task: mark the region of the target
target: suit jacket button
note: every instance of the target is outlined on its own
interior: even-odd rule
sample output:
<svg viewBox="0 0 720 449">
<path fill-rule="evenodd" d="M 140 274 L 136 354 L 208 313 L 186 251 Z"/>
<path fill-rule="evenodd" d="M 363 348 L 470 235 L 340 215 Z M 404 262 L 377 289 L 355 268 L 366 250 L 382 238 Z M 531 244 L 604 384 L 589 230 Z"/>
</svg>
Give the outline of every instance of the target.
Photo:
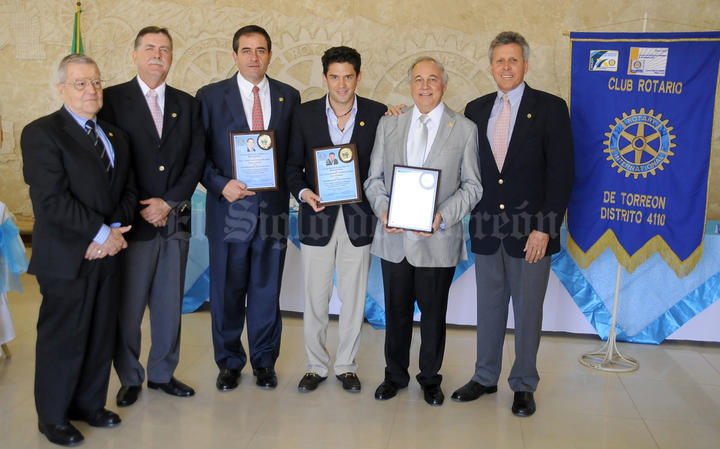
<svg viewBox="0 0 720 449">
<path fill-rule="evenodd" d="M 162 172 L 165 170 L 165 166 L 164 165 L 160 165 L 159 167 L 159 171 Z"/>
<path fill-rule="evenodd" d="M 504 182 L 504 180 L 503 179 L 499 179 L 498 182 L 498 184 L 502 185 Z"/>
<path fill-rule="evenodd" d="M 504 204 L 500 204 L 499 207 L 502 211 L 503 210 L 505 209 L 505 205 Z"/>
</svg>

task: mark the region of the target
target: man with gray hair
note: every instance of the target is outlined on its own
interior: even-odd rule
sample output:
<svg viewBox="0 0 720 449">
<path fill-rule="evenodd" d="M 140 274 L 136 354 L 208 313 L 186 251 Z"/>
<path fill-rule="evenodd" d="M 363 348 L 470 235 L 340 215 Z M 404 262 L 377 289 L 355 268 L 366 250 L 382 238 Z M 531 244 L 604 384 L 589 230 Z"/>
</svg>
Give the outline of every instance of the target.
<svg viewBox="0 0 720 449">
<path fill-rule="evenodd" d="M 445 320 L 449 290 L 458 260 L 467 258 L 461 220 L 481 198 L 482 192 L 477 154 L 477 128 L 473 123 L 453 111 L 442 102 L 448 79 L 442 64 L 433 58 L 423 56 L 413 63 L 409 71 L 410 88 L 414 105 L 398 116 L 386 116 L 380 120 L 372 153 L 368 177 L 364 185 L 366 196 L 378 220 L 370 252 L 381 258 L 385 299 L 386 324 L 385 351 L 386 364 L 384 380 L 374 393 L 377 400 L 390 399 L 409 383 L 409 356 L 412 333 L 414 305 L 416 300 L 422 314 L 420 323 L 421 343 L 419 362 L 420 373 L 416 377 L 424 392 L 424 399 L 429 405 L 440 406 L 444 400 L 439 372 L 442 365 L 445 342 Z M 393 168 L 396 164 L 441 170 L 436 200 L 436 209 L 431 234 L 388 227 L 388 214 Z"/>
<path fill-rule="evenodd" d="M 57 89 L 64 104 L 60 110 L 26 125 L 21 136 L 24 178 L 29 187 L 35 219 L 33 231 L 33 252 L 28 272 L 36 276 L 43 298 L 38 317 L 35 374 L 35 398 L 40 430 L 51 442 L 62 445 L 74 445 L 83 440 L 83 436 L 68 420 L 82 420 L 95 427 L 111 427 L 121 423 L 119 416 L 105 408 L 118 311 L 118 253 L 128 246 L 123 234 L 130 230 L 136 201 L 135 185 L 130 163 L 128 143 L 123 132 L 111 124 L 95 119 L 103 103 L 102 81 L 96 63 L 85 55 L 71 54 L 62 60 L 58 69 Z"/>
<path fill-rule="evenodd" d="M 482 395 L 496 392 L 500 372 L 510 296 L 513 300 L 515 359 L 508 381 L 515 395 L 511 411 L 518 416 L 531 416 L 536 410 L 534 396 L 539 380 L 536 364 L 542 321 L 542 308 L 550 271 L 550 255 L 560 250 L 559 231 L 570 195 L 573 178 L 573 145 L 567 104 L 561 98 L 532 88 L 523 82 L 528 69 L 529 47 L 525 39 L 516 32 L 501 32 L 492 42 L 489 49 L 490 71 L 497 85 L 497 91 L 472 101 L 466 106 L 465 115 L 477 124 L 479 132 L 479 156 L 484 195 L 472 213 L 470 223 L 471 250 L 475 255 L 475 269 L 477 289 L 477 358 L 474 375 L 468 383 L 453 393 L 452 399 L 460 402 L 471 401 Z"/>
<path fill-rule="evenodd" d="M 131 57 L 137 67 L 137 76 L 127 82 L 108 88 L 105 94 L 105 104 L 100 113 L 101 118 L 117 125 L 128 134 L 138 189 L 138 201 L 135 222 L 128 238 L 132 243 L 122 258 L 122 278 L 117 345 L 113 361 L 122 386 L 116 396 L 117 406 L 129 406 L 137 401 L 145 376 L 145 369 L 139 360 L 141 349 L 141 322 L 147 305 L 150 314 L 151 342 L 147 365 L 147 387 L 178 397 L 194 396 L 194 389 L 175 378 L 174 373 L 179 361 L 181 326 L 181 312 L 190 234 L 190 200 L 202 173 L 205 158 L 204 133 L 200 119 L 199 104 L 191 95 L 167 85 L 165 81 L 172 63 L 172 39 L 167 28 L 149 26 L 139 30 Z"/>
</svg>

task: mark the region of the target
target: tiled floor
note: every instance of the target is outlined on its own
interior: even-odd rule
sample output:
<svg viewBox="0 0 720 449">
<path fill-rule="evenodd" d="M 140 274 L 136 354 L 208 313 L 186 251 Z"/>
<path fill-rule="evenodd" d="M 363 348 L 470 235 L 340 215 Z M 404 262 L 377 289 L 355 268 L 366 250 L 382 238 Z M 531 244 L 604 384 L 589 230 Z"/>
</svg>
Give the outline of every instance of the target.
<svg viewBox="0 0 720 449">
<path fill-rule="evenodd" d="M 607 374 L 583 367 L 577 361 L 578 356 L 599 346 L 599 339 L 592 337 L 545 335 L 542 340 L 538 364 L 542 379 L 536 396 L 539 411 L 530 418 L 515 418 L 509 410 L 513 395 L 504 379 L 513 356 L 513 335 L 507 335 L 504 359 L 506 367 L 497 393 L 463 405 L 448 400 L 452 391 L 466 382 L 472 374 L 475 356 L 475 337 L 472 328 L 449 329 L 443 371 L 446 403 L 437 409 L 424 404 L 419 386 L 414 382 L 391 401 L 375 401 L 372 393 L 382 378 L 384 333 L 365 325 L 358 360 L 363 389 L 359 395 L 346 394 L 332 376 L 313 393 L 301 394 L 295 388 L 304 371 L 304 350 L 301 318 L 285 317 L 282 350 L 277 366 L 280 384 L 273 392 L 258 389 L 248 367 L 244 371 L 239 388 L 223 394 L 214 388 L 217 371 L 213 359 L 208 312 L 202 312 L 184 316 L 181 360 L 176 377 L 196 387 L 197 395 L 185 400 L 144 389 L 136 405 L 118 410 L 113 401 L 119 385 L 114 373 L 111 379 L 108 408 L 118 411 L 124 422 L 116 429 L 99 429 L 77 424 L 86 437 L 83 448 L 364 448 L 525 448 L 529 449 L 596 448 L 654 448 L 671 449 L 720 448 L 720 347 L 714 345 L 667 343 L 660 346 L 620 345 L 622 351 L 638 359 L 641 370 L 632 374 Z M 10 345 L 14 358 L 0 361 L 0 448 L 54 447 L 38 433 L 33 394 L 35 324 L 40 297 L 34 277 L 23 275 L 24 294 L 8 294 L 18 337 Z M 331 321 L 329 346 L 334 349 L 337 336 L 337 321 Z M 412 359 L 415 372 L 419 339 L 416 328 Z M 144 337 L 147 344 L 148 322 L 144 321 Z"/>
</svg>

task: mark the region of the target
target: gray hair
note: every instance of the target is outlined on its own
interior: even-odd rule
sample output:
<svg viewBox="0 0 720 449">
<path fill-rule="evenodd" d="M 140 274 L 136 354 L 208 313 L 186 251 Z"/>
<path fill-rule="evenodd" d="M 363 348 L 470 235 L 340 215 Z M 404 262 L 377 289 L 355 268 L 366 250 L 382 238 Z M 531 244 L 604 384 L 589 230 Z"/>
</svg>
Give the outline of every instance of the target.
<svg viewBox="0 0 720 449">
<path fill-rule="evenodd" d="M 528 61 L 530 56 L 530 49 L 528 43 L 522 35 L 516 32 L 510 31 L 503 31 L 496 36 L 490 44 L 488 56 L 492 64 L 492 55 L 495 48 L 502 45 L 512 44 L 516 44 L 522 47 L 523 57 L 524 61 Z"/>
<path fill-rule="evenodd" d="M 442 80 L 445 85 L 448 81 L 448 76 L 443 64 L 436 59 L 432 57 L 428 56 L 421 56 L 413 62 L 408 70 L 408 78 L 409 82 L 412 82 L 412 71 L 418 63 L 426 61 L 430 61 L 434 63 L 441 69 L 442 75 Z"/>
<path fill-rule="evenodd" d="M 67 65 L 71 63 L 88 64 L 93 64 L 96 68 L 98 67 L 95 61 L 91 58 L 83 54 L 69 54 L 63 58 L 59 64 L 57 71 L 57 75 L 58 83 L 62 84 L 66 82 L 67 78 Z"/>
</svg>

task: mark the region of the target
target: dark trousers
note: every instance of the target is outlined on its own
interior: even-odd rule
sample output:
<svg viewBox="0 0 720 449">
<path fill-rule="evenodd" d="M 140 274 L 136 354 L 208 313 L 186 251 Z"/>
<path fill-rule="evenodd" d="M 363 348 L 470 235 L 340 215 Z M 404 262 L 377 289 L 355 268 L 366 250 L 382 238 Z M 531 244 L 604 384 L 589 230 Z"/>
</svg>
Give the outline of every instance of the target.
<svg viewBox="0 0 720 449">
<path fill-rule="evenodd" d="M 64 280 L 38 276 L 40 291 L 43 296 L 38 318 L 37 331 L 35 379 L 35 398 L 39 421 L 49 424 L 66 424 L 68 409 L 91 411 L 105 407 L 112 358 L 115 341 L 118 306 L 118 285 L 114 257 L 85 263 L 81 278 L 73 280 Z"/>
<path fill-rule="evenodd" d="M 139 360 L 141 348 L 141 323 L 147 305 L 150 315 L 151 347 L 149 352 L 147 366 L 147 377 L 149 381 L 160 383 L 170 382 L 179 361 L 181 326 L 181 314 L 185 273 L 189 244 L 187 240 L 175 239 L 166 240 L 159 235 L 150 240 L 144 241 L 131 241 L 128 247 L 121 253 L 120 258 L 123 272 L 119 313 L 118 336 L 114 356 L 115 369 L 123 386 L 132 386 L 141 385 L 145 378 L 145 370 Z"/>
<path fill-rule="evenodd" d="M 381 260 L 385 298 L 386 327 L 385 348 L 385 357 L 386 361 L 385 378 L 402 387 L 407 386 L 409 381 L 409 357 L 411 342 L 415 299 L 417 301 L 421 314 L 420 326 L 421 340 L 419 359 L 420 372 L 416 378 L 421 386 L 439 385 L 443 379 L 439 373 L 443 360 L 446 334 L 446 313 L 449 289 L 453 278 L 455 267 L 414 267 L 404 259 L 399 264 Z"/>
<path fill-rule="evenodd" d="M 514 335 L 515 359 L 507 381 L 513 391 L 535 391 L 539 382 L 539 375 L 535 365 L 541 334 L 543 305 L 549 277 L 551 257 L 546 256 L 536 263 L 528 263 L 522 258 L 510 257 L 502 245 L 493 255 L 483 255 L 475 254 L 475 267 L 477 291 L 477 358 L 473 380 L 483 385 L 496 385 L 501 372 L 503 348 L 507 324 L 509 303 L 512 295 L 515 330 Z"/>
<path fill-rule="evenodd" d="M 247 357 L 240 340 L 246 316 L 250 361 L 253 368 L 273 367 L 279 354 L 282 325 L 279 307 L 279 298 L 287 241 L 263 238 L 258 231 L 251 241 L 246 243 L 227 243 L 221 240 L 210 239 L 210 303 L 212 319 L 212 331 L 215 360 L 219 368 L 241 369 L 246 365 Z"/>
</svg>

